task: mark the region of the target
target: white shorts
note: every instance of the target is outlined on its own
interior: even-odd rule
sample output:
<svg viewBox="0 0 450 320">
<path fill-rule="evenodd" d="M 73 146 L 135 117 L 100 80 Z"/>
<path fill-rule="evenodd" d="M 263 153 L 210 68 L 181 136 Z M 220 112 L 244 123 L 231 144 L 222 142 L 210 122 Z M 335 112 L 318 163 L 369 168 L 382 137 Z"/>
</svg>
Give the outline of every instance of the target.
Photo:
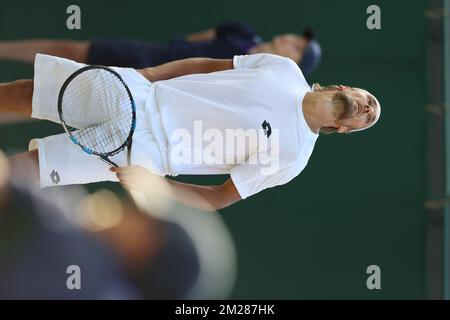
<svg viewBox="0 0 450 320">
<path fill-rule="evenodd" d="M 116 175 L 109 171 L 110 166 L 95 156 L 88 155 L 70 140 L 66 133 L 38 139 L 34 139 L 30 142 L 29 150 L 38 149 L 40 180 L 41 187 L 76 184 L 83 184 L 102 181 L 117 181 Z M 131 165 L 140 165 L 161 176 L 166 174 L 162 163 L 160 149 L 151 129 L 149 116 L 145 109 L 145 106 L 152 84 L 134 69 L 112 67 L 115 71 L 119 73 L 127 84 L 133 96 L 136 106 L 136 127 L 133 137 L 133 143 L 131 155 Z M 86 65 L 66 59 L 46 55 L 38 54 L 35 60 L 34 88 L 32 104 L 32 117 L 60 123 L 57 107 L 58 95 L 63 83 L 71 74 Z M 120 166 L 127 166 L 127 149 L 110 158 Z"/>
</svg>

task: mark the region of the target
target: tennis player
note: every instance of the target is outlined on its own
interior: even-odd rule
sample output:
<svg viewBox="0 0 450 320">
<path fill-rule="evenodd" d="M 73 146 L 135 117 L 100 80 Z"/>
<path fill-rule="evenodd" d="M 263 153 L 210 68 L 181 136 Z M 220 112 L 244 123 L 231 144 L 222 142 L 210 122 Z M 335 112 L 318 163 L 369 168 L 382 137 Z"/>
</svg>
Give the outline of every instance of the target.
<svg viewBox="0 0 450 320">
<path fill-rule="evenodd" d="M 114 68 L 129 86 L 137 106 L 137 126 L 133 137 L 132 166 L 113 169 L 97 158 L 87 154 L 71 142 L 66 133 L 34 140 L 30 144 L 30 151 L 10 158 L 14 175 L 38 178 L 42 187 L 103 181 L 120 181 L 130 189 L 143 190 L 155 179 L 164 179 L 181 195 L 178 201 L 203 210 L 217 210 L 266 189 L 287 183 L 300 174 L 307 164 L 320 133 L 347 133 L 363 130 L 373 126 L 380 119 L 381 108 L 377 99 L 366 90 L 344 86 L 321 87 L 318 83 L 312 87 L 306 82 L 298 65 L 290 59 L 270 54 L 254 54 L 225 59 L 192 58 L 145 69 Z M 34 80 L 21 80 L 0 86 L 0 112 L 17 112 L 36 118 L 58 122 L 57 101 L 59 91 L 66 78 L 84 65 L 67 59 L 38 54 L 35 60 Z M 222 184 L 213 186 L 204 186 L 182 183 L 160 177 L 181 175 L 182 174 L 206 175 L 227 174 L 231 177 Z M 123 152 L 111 158 L 121 166 L 126 165 L 126 157 Z M 188 196 L 188 191 L 198 194 L 204 201 Z"/>
<path fill-rule="evenodd" d="M 269 53 L 288 57 L 297 62 L 304 74 L 309 74 L 316 69 L 320 62 L 321 54 L 321 48 L 310 29 L 306 29 L 302 34 L 288 34 L 278 35 L 269 41 L 264 41 L 247 23 L 239 22 L 229 22 L 219 24 L 213 28 L 178 38 L 168 43 L 149 42 L 134 40 L 122 40 L 102 38 L 88 41 L 33 39 L 35 40 L 4 41 L 0 42 L 0 59 L 15 60 L 29 63 L 33 63 L 36 52 L 67 58 L 82 63 L 137 68 L 142 68 L 156 66 L 172 61 L 194 57 L 223 58 L 232 59 L 234 55 L 241 55 L 259 53 Z"/>
</svg>

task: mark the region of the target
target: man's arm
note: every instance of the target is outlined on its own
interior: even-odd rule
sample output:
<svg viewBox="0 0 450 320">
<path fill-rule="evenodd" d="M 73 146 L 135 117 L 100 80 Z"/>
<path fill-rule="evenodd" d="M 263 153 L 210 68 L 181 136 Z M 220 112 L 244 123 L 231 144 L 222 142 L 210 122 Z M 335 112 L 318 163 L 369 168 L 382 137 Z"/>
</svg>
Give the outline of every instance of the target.
<svg viewBox="0 0 450 320">
<path fill-rule="evenodd" d="M 199 58 L 191 58 L 187 59 L 170 62 L 159 66 L 136 70 L 139 72 L 147 79 L 152 82 L 163 80 L 166 80 L 186 75 L 202 73 L 208 73 L 233 69 L 233 59 L 221 59 Z"/>
<path fill-rule="evenodd" d="M 231 178 L 230 178 L 223 183 L 224 184 L 213 186 L 205 186 L 183 183 L 167 179 L 167 181 L 177 196 L 175 200 L 185 205 L 206 211 L 213 211 L 225 208 L 242 199 L 241 198 Z M 193 197 L 192 194 L 198 195 Z"/>
<path fill-rule="evenodd" d="M 191 207 L 206 211 L 215 211 L 226 207 L 242 199 L 241 198 L 231 178 L 220 185 L 210 186 L 204 186 L 178 182 L 158 176 L 154 174 L 142 167 L 138 166 L 129 166 L 131 167 L 111 168 L 111 171 L 116 173 L 118 178 L 124 187 L 132 190 L 141 191 L 145 193 L 155 194 L 159 196 L 171 197 L 178 202 Z M 167 193 L 167 185 L 171 189 Z"/>
<path fill-rule="evenodd" d="M 198 42 L 214 40 L 214 39 L 216 36 L 216 29 L 212 28 L 207 30 L 190 34 L 187 36 L 186 36 L 185 40 L 189 42 Z"/>
</svg>

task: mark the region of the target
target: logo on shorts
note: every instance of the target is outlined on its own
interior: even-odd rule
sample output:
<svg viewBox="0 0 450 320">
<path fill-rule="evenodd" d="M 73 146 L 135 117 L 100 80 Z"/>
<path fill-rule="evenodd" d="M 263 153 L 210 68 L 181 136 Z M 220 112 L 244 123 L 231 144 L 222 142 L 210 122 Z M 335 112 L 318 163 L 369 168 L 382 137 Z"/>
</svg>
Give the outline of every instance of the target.
<svg viewBox="0 0 450 320">
<path fill-rule="evenodd" d="M 265 120 L 262 124 L 262 127 L 267 138 L 269 138 L 272 133 L 272 131 L 270 123 Z"/>
<path fill-rule="evenodd" d="M 53 184 L 55 185 L 59 184 L 61 180 L 58 172 L 54 170 L 53 170 L 50 175 L 50 177 L 52 181 Z"/>
</svg>

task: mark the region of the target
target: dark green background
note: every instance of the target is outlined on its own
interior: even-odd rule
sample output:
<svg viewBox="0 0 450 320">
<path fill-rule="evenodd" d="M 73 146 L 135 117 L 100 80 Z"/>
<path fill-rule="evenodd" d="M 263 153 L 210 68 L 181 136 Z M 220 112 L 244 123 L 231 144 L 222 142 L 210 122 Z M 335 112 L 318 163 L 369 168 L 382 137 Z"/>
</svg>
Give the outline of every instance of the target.
<svg viewBox="0 0 450 320">
<path fill-rule="evenodd" d="M 287 185 L 266 191 L 221 211 L 235 239 L 239 264 L 237 284 L 232 298 L 425 298 L 425 215 L 422 204 L 426 195 L 425 184 L 425 33 L 424 2 L 416 0 L 376 1 L 356 0 L 334 1 L 330 0 L 302 1 L 198 1 L 42 1 L 0 0 L 0 40 L 37 37 L 84 39 L 103 36 L 135 38 L 164 41 L 180 35 L 208 28 L 223 20 L 246 20 L 266 39 L 278 33 L 300 31 L 308 25 L 316 30 L 324 52 L 321 67 L 307 79 L 312 82 L 347 84 L 367 88 L 378 96 L 384 109 L 380 123 L 373 130 L 348 136 L 321 136 L 307 167 L 300 176 Z M 0 126 L 0 147 L 11 153 L 25 149 L 29 139 L 34 136 L 42 136 L 59 131 L 59 127 L 43 123 Z M 32 67 L 20 64 L 0 62 L 0 82 L 32 77 Z M 79 4 L 82 10 L 82 31 L 70 31 L 65 28 L 66 9 L 69 4 Z M 366 267 L 372 264 L 380 265 L 382 273 L 382 291 L 369 291 L 366 287 Z M 366 29 L 366 7 L 371 4 L 379 4 L 382 14 L 382 29 L 373 31 Z M 188 181 L 199 182 L 219 181 L 214 178 L 198 180 L 189 177 Z"/>
</svg>

